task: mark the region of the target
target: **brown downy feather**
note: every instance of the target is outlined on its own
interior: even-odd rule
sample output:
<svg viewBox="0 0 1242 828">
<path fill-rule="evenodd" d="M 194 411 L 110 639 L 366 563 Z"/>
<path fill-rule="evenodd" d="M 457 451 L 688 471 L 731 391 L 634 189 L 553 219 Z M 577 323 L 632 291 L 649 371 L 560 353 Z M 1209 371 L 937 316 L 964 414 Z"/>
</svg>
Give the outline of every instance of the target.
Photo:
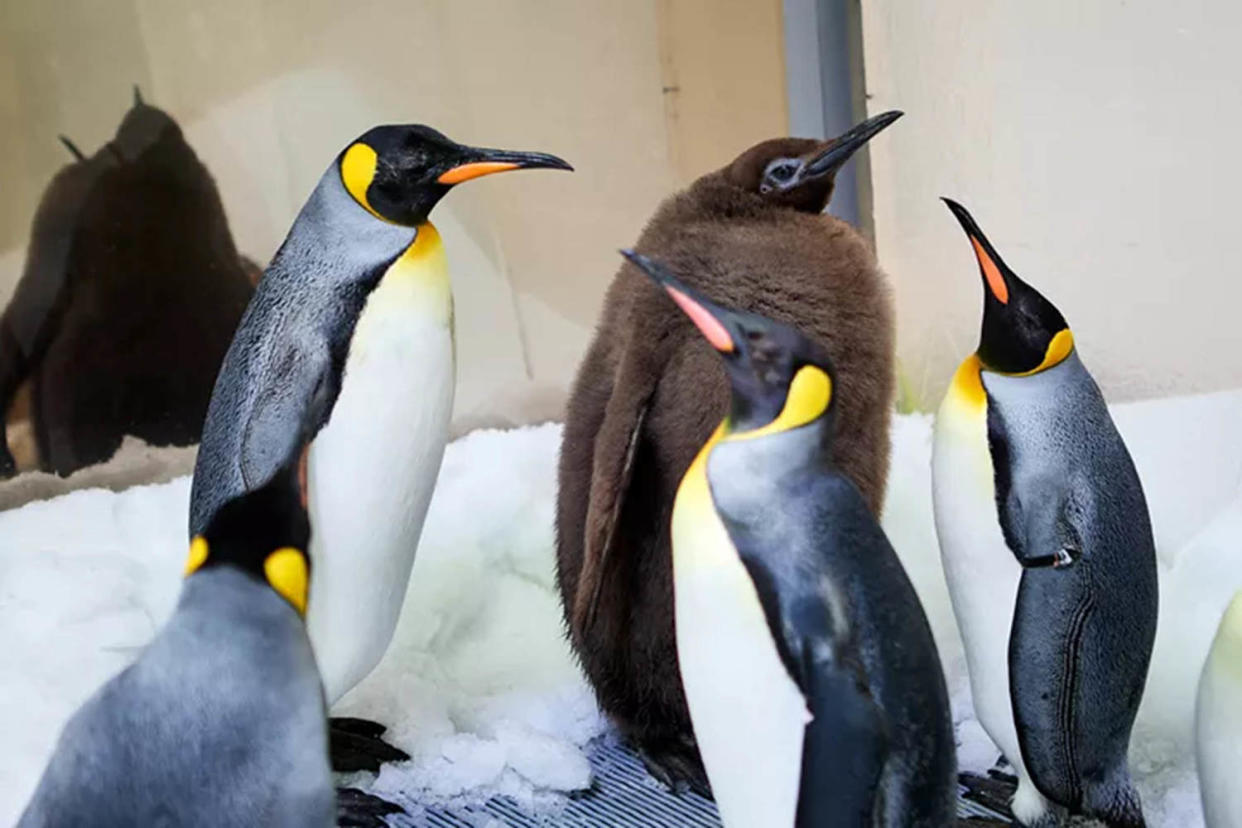
<svg viewBox="0 0 1242 828">
<path fill-rule="evenodd" d="M 580 367 L 569 402 L 560 460 L 558 518 L 558 580 L 574 647 L 606 713 L 657 763 L 676 769 L 698 764 L 676 658 L 669 527 L 674 497 L 684 471 L 727 411 L 728 387 L 721 362 L 683 314 L 643 275 L 627 262 L 610 285 L 597 333 Z M 679 278 L 721 304 L 755 312 L 799 328 L 826 348 L 837 368 L 835 459 L 878 515 L 883 501 L 890 447 L 889 430 L 894 391 L 894 313 L 890 289 L 867 242 L 848 223 L 821 213 L 832 192 L 831 176 L 791 192 L 761 195 L 758 182 L 771 159 L 812 154 L 829 145 L 824 142 L 780 138 L 753 147 L 726 168 L 707 175 L 661 204 L 634 248 L 662 262 Z"/>
</svg>

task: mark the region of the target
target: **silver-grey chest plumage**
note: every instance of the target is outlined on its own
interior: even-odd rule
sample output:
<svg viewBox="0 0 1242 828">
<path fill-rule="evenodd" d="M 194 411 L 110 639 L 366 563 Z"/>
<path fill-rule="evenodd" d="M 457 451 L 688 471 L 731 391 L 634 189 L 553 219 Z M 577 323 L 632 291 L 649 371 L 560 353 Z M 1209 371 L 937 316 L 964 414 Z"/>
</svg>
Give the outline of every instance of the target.
<svg viewBox="0 0 1242 828">
<path fill-rule="evenodd" d="M 335 798 L 327 756 L 326 720 L 322 692 L 303 621 L 292 607 L 266 585 L 229 566 L 199 573 L 187 581 L 173 618 L 134 664 L 103 686 L 66 725 L 47 769 L 19 827 L 100 825 L 175 826 L 252 825 L 325 828 L 334 824 Z"/>
</svg>

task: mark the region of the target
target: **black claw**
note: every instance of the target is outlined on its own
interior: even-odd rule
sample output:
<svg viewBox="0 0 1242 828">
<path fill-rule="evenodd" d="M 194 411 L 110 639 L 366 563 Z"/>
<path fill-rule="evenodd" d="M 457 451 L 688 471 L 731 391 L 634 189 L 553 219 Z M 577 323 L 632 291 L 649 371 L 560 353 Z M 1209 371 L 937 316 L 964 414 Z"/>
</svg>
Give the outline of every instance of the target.
<svg viewBox="0 0 1242 828">
<path fill-rule="evenodd" d="M 340 773 L 363 771 L 377 772 L 385 762 L 404 761 L 410 758 L 408 754 L 380 738 L 386 730 L 385 726 L 367 720 L 352 718 L 335 718 L 330 720 L 330 753 L 333 770 Z"/>
<path fill-rule="evenodd" d="M 340 828 L 387 828 L 386 816 L 393 814 L 405 814 L 404 809 L 399 805 L 355 788 L 343 788 L 337 790 L 337 823 Z"/>
</svg>

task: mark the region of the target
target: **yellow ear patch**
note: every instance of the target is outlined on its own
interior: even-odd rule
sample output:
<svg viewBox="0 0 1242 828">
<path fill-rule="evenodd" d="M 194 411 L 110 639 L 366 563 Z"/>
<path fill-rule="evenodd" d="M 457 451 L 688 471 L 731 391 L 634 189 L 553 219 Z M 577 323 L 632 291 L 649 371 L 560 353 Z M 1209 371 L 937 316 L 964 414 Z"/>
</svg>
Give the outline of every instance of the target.
<svg viewBox="0 0 1242 828">
<path fill-rule="evenodd" d="M 292 547 L 283 547 L 272 552 L 264 562 L 264 573 L 271 587 L 293 605 L 300 614 L 305 614 L 307 604 L 309 575 L 306 559 L 302 552 Z"/>
<path fill-rule="evenodd" d="M 191 542 L 189 553 L 185 566 L 183 576 L 187 577 L 197 571 L 207 559 L 209 554 L 209 547 L 205 538 L 201 536 L 195 536 Z"/>
<path fill-rule="evenodd" d="M 367 191 L 373 181 L 378 161 L 377 152 L 365 143 L 355 143 L 348 148 L 340 163 L 342 181 L 346 189 L 359 205 L 376 217 L 385 220 L 372 207 L 367 199 Z"/>
<path fill-rule="evenodd" d="M 807 424 L 821 416 L 827 409 L 831 400 L 832 382 L 828 374 L 818 367 L 807 365 L 800 368 L 791 382 L 783 409 L 775 420 L 760 428 L 730 435 L 725 439 L 750 439 L 791 430 Z"/>
</svg>

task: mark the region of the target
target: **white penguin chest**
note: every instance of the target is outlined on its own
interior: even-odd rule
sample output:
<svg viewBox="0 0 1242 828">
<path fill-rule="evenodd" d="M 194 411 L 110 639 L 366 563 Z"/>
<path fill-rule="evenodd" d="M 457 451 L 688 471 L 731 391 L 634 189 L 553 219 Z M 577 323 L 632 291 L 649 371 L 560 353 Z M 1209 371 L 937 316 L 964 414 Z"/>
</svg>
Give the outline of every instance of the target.
<svg viewBox="0 0 1242 828">
<path fill-rule="evenodd" d="M 712 504 L 704 468 L 708 448 L 704 449 L 679 488 L 672 519 L 675 622 L 680 668 L 696 739 L 724 824 L 733 828 L 749 826 L 793 826 L 797 809 L 805 728 L 810 718 L 803 695 L 781 662 L 754 586 Z"/>
<path fill-rule="evenodd" d="M 933 454 L 933 495 L 934 515 L 948 587 L 965 648 L 975 709 L 980 721 L 1011 763 L 1021 767 L 1021 759 L 1013 717 L 1008 674 L 1009 639 L 1022 569 L 1005 543 L 995 499 L 994 472 L 987 438 L 987 404 L 976 359 L 972 357 L 962 364 L 935 418 Z"/>
<path fill-rule="evenodd" d="M 338 396 L 328 422 L 311 445 L 308 468 L 309 503 L 312 526 L 312 579 L 308 626 L 330 704 L 369 673 L 383 655 L 395 627 L 447 439 L 455 386 L 451 294 L 441 256 L 438 261 L 394 264 L 370 296 L 355 326 Z"/>
</svg>

